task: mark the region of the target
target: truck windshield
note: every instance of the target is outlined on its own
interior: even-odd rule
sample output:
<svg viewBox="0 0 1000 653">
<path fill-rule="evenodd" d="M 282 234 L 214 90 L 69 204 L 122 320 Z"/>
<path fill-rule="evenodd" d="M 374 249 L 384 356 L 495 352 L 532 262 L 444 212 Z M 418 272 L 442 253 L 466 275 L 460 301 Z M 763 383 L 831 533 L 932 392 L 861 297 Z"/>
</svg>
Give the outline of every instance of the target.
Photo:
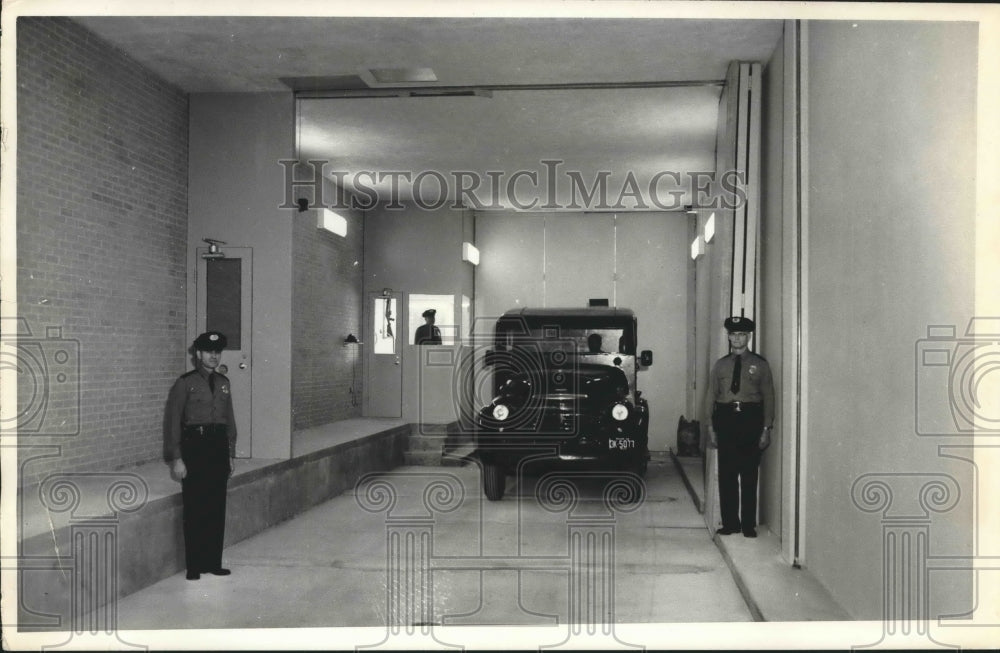
<svg viewBox="0 0 1000 653">
<path fill-rule="evenodd" d="M 626 329 L 619 327 L 609 327 L 591 328 L 553 324 L 548 324 L 543 326 L 530 326 L 527 333 L 522 330 L 506 330 L 498 328 L 496 345 L 498 350 L 530 349 L 545 354 L 560 352 L 564 355 L 584 359 L 605 354 L 634 355 L 634 345 Z"/>
</svg>

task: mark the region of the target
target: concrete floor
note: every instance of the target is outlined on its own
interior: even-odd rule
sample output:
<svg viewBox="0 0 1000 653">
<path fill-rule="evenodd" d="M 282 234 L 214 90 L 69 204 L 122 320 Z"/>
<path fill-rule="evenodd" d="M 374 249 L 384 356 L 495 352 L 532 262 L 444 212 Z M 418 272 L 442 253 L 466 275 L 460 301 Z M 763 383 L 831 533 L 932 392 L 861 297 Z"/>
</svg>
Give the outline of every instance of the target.
<svg viewBox="0 0 1000 653">
<path fill-rule="evenodd" d="M 718 547 L 714 544 L 675 467 L 667 459 L 650 465 L 645 501 L 632 512 L 608 512 L 602 499 L 603 482 L 585 479 L 574 484 L 580 500 L 571 512 L 540 503 L 534 494 L 540 478 L 529 478 L 519 485 L 509 476 L 506 498 L 495 504 L 482 497 L 478 467 L 402 467 L 381 475 L 382 487 L 392 487 L 397 497 L 391 513 L 365 510 L 351 491 L 225 550 L 224 563 L 234 571 L 230 577 L 207 576 L 188 582 L 181 573 L 119 600 L 117 608 L 118 630 L 251 628 L 386 627 L 391 584 L 412 601 L 394 622 L 405 629 L 418 621 L 442 625 L 498 625 L 551 626 L 577 621 L 581 609 L 588 622 L 601 620 L 588 610 L 606 610 L 608 624 L 651 624 L 669 622 L 747 622 L 753 617 Z M 435 570 L 423 613 L 419 610 L 422 588 L 413 576 L 387 574 L 390 531 L 414 527 L 414 517 L 424 514 L 425 491 L 434 481 L 452 483 L 452 502 L 417 526 L 430 534 L 430 547 L 423 552 Z M 579 529 L 607 534 L 614 563 L 602 566 L 597 558 L 573 563 L 568 556 L 569 523 Z M 591 599 L 569 599 L 580 594 L 580 577 Z M 415 563 L 402 566 L 412 571 L 421 565 Z M 447 492 L 436 497 L 448 504 Z"/>
</svg>

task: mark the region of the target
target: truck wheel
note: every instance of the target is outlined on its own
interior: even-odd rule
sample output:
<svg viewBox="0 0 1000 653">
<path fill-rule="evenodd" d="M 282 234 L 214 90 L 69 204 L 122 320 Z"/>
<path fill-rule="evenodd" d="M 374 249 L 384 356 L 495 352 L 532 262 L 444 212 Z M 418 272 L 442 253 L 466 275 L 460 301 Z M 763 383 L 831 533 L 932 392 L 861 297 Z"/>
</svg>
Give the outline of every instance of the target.
<svg viewBox="0 0 1000 653">
<path fill-rule="evenodd" d="M 502 499 L 504 495 L 506 478 L 504 468 L 499 465 L 491 463 L 483 463 L 483 485 L 486 498 L 490 501 L 498 501 Z"/>
</svg>

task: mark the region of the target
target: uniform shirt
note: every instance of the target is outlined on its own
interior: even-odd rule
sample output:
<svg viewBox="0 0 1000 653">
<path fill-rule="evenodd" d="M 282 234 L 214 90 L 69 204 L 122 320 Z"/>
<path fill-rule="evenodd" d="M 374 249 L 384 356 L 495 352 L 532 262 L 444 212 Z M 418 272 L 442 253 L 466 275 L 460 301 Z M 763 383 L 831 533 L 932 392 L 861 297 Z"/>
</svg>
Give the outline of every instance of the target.
<svg viewBox="0 0 1000 653">
<path fill-rule="evenodd" d="M 708 392 L 709 402 L 707 409 L 711 411 L 713 402 L 759 402 L 763 404 L 764 426 L 772 426 L 774 418 L 774 393 L 772 375 L 766 359 L 746 349 L 740 356 L 742 356 L 739 393 L 733 394 L 731 390 L 732 376 L 736 355 L 732 353 L 718 360 L 715 364 L 710 375 Z"/>
<path fill-rule="evenodd" d="M 208 382 L 209 372 L 200 367 L 177 378 L 169 394 L 166 410 L 165 425 L 166 455 L 169 460 L 176 460 L 181 458 L 181 437 L 184 426 L 193 425 L 222 424 L 226 425 L 230 452 L 230 456 L 235 457 L 235 445 L 237 434 L 229 378 L 216 372 L 214 395 Z"/>
<path fill-rule="evenodd" d="M 415 335 L 415 344 L 420 345 L 425 344 L 434 345 L 438 345 L 442 344 L 442 340 L 441 333 L 438 327 L 426 324 L 417 327 Z"/>
</svg>

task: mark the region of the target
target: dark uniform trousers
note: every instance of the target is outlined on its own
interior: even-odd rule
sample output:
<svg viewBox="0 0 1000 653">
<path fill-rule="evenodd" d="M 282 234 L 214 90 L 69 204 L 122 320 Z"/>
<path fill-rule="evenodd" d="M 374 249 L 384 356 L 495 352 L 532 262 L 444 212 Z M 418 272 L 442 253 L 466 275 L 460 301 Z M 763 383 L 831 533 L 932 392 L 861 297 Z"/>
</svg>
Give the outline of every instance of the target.
<svg viewBox="0 0 1000 653">
<path fill-rule="evenodd" d="M 738 412 L 732 405 L 716 403 L 711 419 L 717 438 L 720 505 L 722 526 L 727 529 L 747 531 L 756 527 L 757 492 L 758 472 L 762 452 L 758 446 L 763 427 L 763 406 L 759 403 L 752 404 L 743 402 Z"/>
<path fill-rule="evenodd" d="M 226 424 L 184 427 L 181 443 L 182 459 L 188 472 L 182 482 L 183 524 L 187 570 L 194 572 L 206 572 L 221 568 L 224 536 L 227 484 L 230 472 L 229 446 Z"/>
</svg>

